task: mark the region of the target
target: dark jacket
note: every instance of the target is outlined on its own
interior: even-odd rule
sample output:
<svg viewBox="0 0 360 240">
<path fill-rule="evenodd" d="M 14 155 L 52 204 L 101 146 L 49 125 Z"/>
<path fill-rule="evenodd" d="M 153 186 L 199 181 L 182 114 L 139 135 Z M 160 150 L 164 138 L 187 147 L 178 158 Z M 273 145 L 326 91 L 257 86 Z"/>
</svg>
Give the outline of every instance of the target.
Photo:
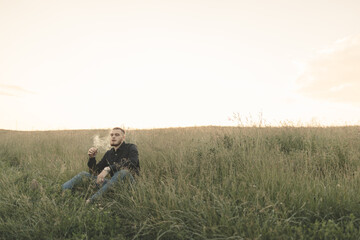
<svg viewBox="0 0 360 240">
<path fill-rule="evenodd" d="M 95 157 L 93 158 L 89 158 L 88 165 L 90 173 L 95 174 L 99 174 L 105 167 L 109 166 L 111 170 L 109 175 L 113 176 L 115 172 L 120 170 L 126 168 L 133 174 L 139 175 L 140 168 L 138 155 L 138 151 L 136 145 L 123 142 L 120 147 L 116 150 L 113 148 L 107 151 L 100 162 L 97 165 Z"/>
</svg>

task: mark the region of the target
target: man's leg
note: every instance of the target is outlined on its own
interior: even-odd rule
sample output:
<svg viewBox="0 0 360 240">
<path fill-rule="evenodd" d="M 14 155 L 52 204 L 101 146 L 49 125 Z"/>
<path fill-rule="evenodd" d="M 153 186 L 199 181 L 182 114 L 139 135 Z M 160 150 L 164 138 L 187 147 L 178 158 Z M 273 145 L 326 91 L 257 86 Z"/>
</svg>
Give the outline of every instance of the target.
<svg viewBox="0 0 360 240">
<path fill-rule="evenodd" d="M 104 184 L 103 185 L 99 190 L 99 191 L 94 194 L 89 200 L 92 202 L 97 199 L 111 186 L 118 181 L 119 177 L 121 181 L 123 181 L 127 178 L 129 178 L 131 183 L 134 183 L 134 178 L 131 173 L 127 170 L 121 170 L 117 172 L 116 172 L 110 180 L 105 180 Z"/>
<path fill-rule="evenodd" d="M 91 179 L 96 178 L 96 177 L 87 172 L 83 171 L 84 172 L 81 172 L 75 176 L 70 180 L 63 184 L 62 187 L 63 190 L 70 189 L 71 189 L 83 179 L 83 178 L 87 178 Z"/>
</svg>

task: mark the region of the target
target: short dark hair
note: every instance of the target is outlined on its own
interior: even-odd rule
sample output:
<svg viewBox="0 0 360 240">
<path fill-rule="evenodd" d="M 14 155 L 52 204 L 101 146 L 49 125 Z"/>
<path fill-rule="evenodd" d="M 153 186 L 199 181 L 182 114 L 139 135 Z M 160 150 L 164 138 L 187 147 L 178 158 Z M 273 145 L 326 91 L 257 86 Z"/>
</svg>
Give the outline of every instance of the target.
<svg viewBox="0 0 360 240">
<path fill-rule="evenodd" d="M 125 134 L 125 130 L 119 127 L 115 127 L 111 130 L 120 130 L 124 133 L 122 134 Z"/>
</svg>

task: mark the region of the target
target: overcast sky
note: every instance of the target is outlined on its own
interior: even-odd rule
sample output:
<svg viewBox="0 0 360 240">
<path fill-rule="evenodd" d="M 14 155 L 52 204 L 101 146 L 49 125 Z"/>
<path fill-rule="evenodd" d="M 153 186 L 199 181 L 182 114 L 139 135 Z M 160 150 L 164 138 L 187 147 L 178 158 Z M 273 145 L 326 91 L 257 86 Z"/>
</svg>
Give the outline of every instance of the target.
<svg viewBox="0 0 360 240">
<path fill-rule="evenodd" d="M 237 121 L 228 121 L 235 112 L 244 120 L 250 116 L 256 120 L 260 113 L 269 125 L 287 121 L 328 125 L 360 124 L 360 1 L 355 0 L 332 1 L 310 0 L 262 0 L 243 1 L 227 0 L 185 0 L 180 1 L 156 0 L 111 1 L 71 0 L 53 1 L 49 0 L 15 1 L 0 0 L 0 129 L 36 130 L 59 129 L 108 128 L 115 126 L 139 128 L 217 125 L 235 125 Z"/>
</svg>

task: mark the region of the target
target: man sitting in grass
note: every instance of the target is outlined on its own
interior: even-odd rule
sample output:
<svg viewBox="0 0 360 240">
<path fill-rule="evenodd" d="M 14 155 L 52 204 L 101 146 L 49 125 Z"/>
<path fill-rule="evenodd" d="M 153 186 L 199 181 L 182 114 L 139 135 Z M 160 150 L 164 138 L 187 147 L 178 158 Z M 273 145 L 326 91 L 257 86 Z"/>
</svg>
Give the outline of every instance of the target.
<svg viewBox="0 0 360 240">
<path fill-rule="evenodd" d="M 92 202 L 98 198 L 112 185 L 119 179 L 123 180 L 128 177 L 133 184 L 135 174 L 139 175 L 140 166 L 139 163 L 137 145 L 125 143 L 125 132 L 122 128 L 116 127 L 112 129 L 110 136 L 110 144 L 112 148 L 106 152 L 101 161 L 97 164 L 95 157 L 98 149 L 94 147 L 90 148 L 88 152 L 89 158 L 88 162 L 89 172 L 84 171 L 73 177 L 73 178 L 62 185 L 62 190 L 71 189 L 82 180 L 83 177 L 96 180 L 96 184 L 100 189 L 85 202 L 88 203 Z M 104 179 L 109 174 L 111 175 L 111 179 Z"/>
</svg>

